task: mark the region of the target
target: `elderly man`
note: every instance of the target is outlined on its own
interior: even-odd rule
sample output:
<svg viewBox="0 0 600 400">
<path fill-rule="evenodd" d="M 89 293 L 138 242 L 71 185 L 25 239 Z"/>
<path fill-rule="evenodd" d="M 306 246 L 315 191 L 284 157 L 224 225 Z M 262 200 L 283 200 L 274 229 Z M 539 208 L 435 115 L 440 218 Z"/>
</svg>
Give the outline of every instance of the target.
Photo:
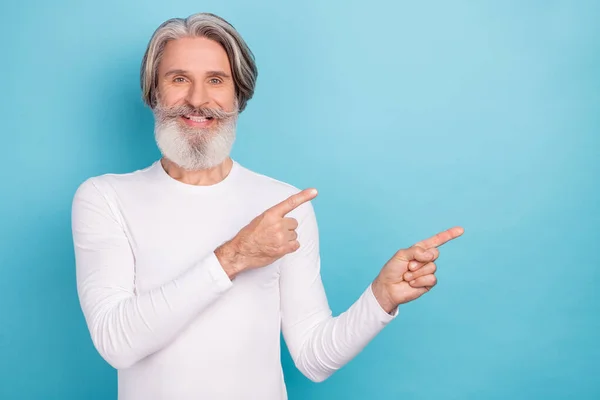
<svg viewBox="0 0 600 400">
<path fill-rule="evenodd" d="M 320 277 L 319 239 L 315 214 L 310 202 L 316 195 L 316 189 L 302 190 L 247 169 L 229 156 L 235 138 L 237 118 L 253 95 L 257 73 L 253 55 L 233 26 L 215 15 L 203 13 L 164 22 L 153 34 L 142 62 L 141 79 L 143 98 L 155 115 L 155 135 L 162 157 L 147 168 L 125 174 L 107 174 L 90 178 L 80 185 L 73 200 L 72 223 L 79 299 L 94 345 L 102 357 L 118 371 L 118 391 L 120 400 L 179 399 L 245 399 L 278 400 L 287 398 L 280 360 L 280 335 L 281 331 L 298 370 L 315 382 L 323 381 L 350 361 L 398 314 L 398 305 L 418 298 L 436 284 L 435 265 L 442 244 L 463 234 L 462 228 L 455 227 L 398 252 L 387 263 L 350 308 L 338 316 L 332 316 Z"/>
</svg>

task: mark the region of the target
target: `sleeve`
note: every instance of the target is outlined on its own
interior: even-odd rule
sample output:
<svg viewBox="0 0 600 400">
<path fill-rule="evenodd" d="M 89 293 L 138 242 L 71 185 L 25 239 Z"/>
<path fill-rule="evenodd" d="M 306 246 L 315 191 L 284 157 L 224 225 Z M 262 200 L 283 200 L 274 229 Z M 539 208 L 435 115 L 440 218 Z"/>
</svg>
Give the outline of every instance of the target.
<svg viewBox="0 0 600 400">
<path fill-rule="evenodd" d="M 72 231 L 75 255 L 77 287 L 80 304 L 94 345 L 102 357 L 112 366 L 117 369 L 127 368 L 170 343 L 187 324 L 233 285 L 213 252 L 207 255 L 175 279 L 147 292 L 139 293 L 134 290 L 135 263 L 129 242 L 122 227 L 113 213 L 109 204 L 91 178 L 79 187 L 74 197 L 72 207 Z"/>
<path fill-rule="evenodd" d="M 345 312 L 333 318 L 326 296 L 320 273 L 320 257 L 318 229 L 313 205 L 309 202 L 298 208 L 299 213 L 298 236 L 301 246 L 296 252 L 286 255 L 282 260 L 280 279 L 282 330 L 285 341 L 296 366 L 306 377 L 315 382 L 322 382 L 360 353 L 364 348 L 398 313 L 397 307 L 391 315 L 384 311 L 376 299 L 369 285 L 357 300 Z"/>
</svg>

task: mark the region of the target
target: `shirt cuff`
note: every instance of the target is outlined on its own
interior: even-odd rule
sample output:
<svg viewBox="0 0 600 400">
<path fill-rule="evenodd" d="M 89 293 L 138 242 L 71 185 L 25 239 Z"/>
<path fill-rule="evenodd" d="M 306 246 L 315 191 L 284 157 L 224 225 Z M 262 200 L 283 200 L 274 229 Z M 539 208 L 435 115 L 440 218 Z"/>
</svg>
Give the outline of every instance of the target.
<svg viewBox="0 0 600 400">
<path fill-rule="evenodd" d="M 230 288 L 233 284 L 232 280 L 229 277 L 214 252 L 211 252 L 205 260 L 206 264 L 207 270 L 213 281 L 217 287 L 220 291 L 224 291 Z"/>
<path fill-rule="evenodd" d="M 396 306 L 392 312 L 388 313 L 383 309 L 377 300 L 373 292 L 371 283 L 366 290 L 366 297 L 368 301 L 370 308 L 375 314 L 379 315 L 382 320 L 387 323 L 396 318 L 399 313 L 399 306 Z"/>
</svg>

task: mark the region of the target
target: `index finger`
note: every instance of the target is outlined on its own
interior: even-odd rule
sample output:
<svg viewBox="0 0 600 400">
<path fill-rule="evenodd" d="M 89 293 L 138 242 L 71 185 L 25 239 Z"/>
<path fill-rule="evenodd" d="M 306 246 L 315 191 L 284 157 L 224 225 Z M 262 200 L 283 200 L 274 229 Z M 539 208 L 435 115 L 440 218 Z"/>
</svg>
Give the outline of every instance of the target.
<svg viewBox="0 0 600 400">
<path fill-rule="evenodd" d="M 415 246 L 419 246 L 427 249 L 440 246 L 447 242 L 460 236 L 464 233 L 464 228 L 457 226 L 436 234 L 436 235 L 422 241 L 418 242 Z"/>
<path fill-rule="evenodd" d="M 277 215 L 283 218 L 287 214 L 306 202 L 311 200 L 315 198 L 317 194 L 317 190 L 313 188 L 302 190 L 302 191 L 289 197 L 285 200 L 269 209 L 269 212 Z"/>
</svg>

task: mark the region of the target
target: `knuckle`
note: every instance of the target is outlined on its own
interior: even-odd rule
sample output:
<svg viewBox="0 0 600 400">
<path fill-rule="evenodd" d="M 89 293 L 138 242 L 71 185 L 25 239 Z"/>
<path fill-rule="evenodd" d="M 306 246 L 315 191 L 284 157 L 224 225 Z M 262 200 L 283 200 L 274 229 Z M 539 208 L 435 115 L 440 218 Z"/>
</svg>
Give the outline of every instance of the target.
<svg viewBox="0 0 600 400">
<path fill-rule="evenodd" d="M 283 232 L 282 231 L 278 231 L 276 234 L 276 238 L 277 242 L 281 243 L 285 241 L 285 236 Z"/>
<path fill-rule="evenodd" d="M 276 215 L 275 211 L 266 211 L 262 216 L 261 220 L 263 220 L 267 222 L 271 222 L 275 220 L 276 220 Z"/>
<path fill-rule="evenodd" d="M 413 246 L 413 255 L 414 257 L 423 261 L 425 261 L 426 260 L 422 260 L 425 255 L 427 250 L 424 248 L 420 246 Z"/>
<path fill-rule="evenodd" d="M 437 270 L 437 267 L 435 263 L 431 263 L 432 274 L 433 272 L 434 274 Z"/>
<path fill-rule="evenodd" d="M 286 248 L 286 253 L 294 252 L 298 250 L 300 246 L 299 242 L 297 241 L 291 241 Z"/>
<path fill-rule="evenodd" d="M 408 254 L 408 250 L 406 249 L 401 249 L 397 251 L 394 256 L 396 259 L 403 260 L 407 260 Z"/>
</svg>

